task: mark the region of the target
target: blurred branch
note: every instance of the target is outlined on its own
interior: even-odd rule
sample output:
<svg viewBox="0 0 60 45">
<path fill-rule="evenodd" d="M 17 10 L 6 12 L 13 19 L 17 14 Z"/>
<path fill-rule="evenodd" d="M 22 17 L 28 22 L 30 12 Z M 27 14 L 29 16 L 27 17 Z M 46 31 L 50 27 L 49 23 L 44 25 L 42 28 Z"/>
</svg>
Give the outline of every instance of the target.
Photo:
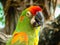
<svg viewBox="0 0 60 45">
<path fill-rule="evenodd" d="M 7 15 L 8 8 L 10 7 L 11 0 L 7 0 L 6 3 L 4 11 L 5 9 L 5 15 Z"/>
<path fill-rule="evenodd" d="M 48 2 L 49 1 L 45 0 L 45 7 L 49 16 L 50 16 L 50 11 L 49 7 Z"/>
<path fill-rule="evenodd" d="M 57 4 L 57 0 L 52 0 L 54 11 L 55 13 L 55 9 Z"/>
<path fill-rule="evenodd" d="M 12 37 L 12 35 L 7 35 L 2 32 L 0 32 L 0 42 L 6 43 L 8 39 Z"/>
</svg>

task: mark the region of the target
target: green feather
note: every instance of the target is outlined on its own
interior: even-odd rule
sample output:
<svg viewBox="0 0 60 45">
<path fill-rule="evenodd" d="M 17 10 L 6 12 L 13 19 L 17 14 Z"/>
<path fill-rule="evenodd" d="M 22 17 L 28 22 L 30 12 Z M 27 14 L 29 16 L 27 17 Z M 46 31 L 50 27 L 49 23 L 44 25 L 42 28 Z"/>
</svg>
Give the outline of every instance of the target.
<svg viewBox="0 0 60 45">
<path fill-rule="evenodd" d="M 35 31 L 31 24 L 30 23 L 31 18 L 30 20 L 30 18 L 26 16 L 26 14 L 28 10 L 27 9 L 23 11 L 21 15 L 22 16 L 24 16 L 24 18 L 22 22 L 20 21 L 20 17 L 19 19 L 16 27 L 15 32 L 25 32 L 28 36 L 28 45 L 34 45 L 34 39 L 36 36 Z M 15 45 L 26 45 L 24 42 L 22 43 L 19 41 L 14 44 Z M 11 38 L 10 40 L 7 45 L 10 45 L 11 41 Z M 12 37 L 12 39 L 13 39 L 13 38 Z"/>
</svg>

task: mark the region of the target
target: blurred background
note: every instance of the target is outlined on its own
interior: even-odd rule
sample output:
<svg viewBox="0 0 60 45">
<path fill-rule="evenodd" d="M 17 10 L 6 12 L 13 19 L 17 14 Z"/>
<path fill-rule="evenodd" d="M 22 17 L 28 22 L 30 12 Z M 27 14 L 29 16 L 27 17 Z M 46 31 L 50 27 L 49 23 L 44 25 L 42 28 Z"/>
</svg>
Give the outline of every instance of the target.
<svg viewBox="0 0 60 45">
<path fill-rule="evenodd" d="M 5 45 L 5 44 L 7 40 L 7 38 L 8 40 L 10 36 L 11 38 L 11 36 L 14 31 L 16 27 L 17 21 L 22 11 L 32 5 L 38 5 L 43 9 L 43 13 L 45 18 L 45 22 L 46 20 L 45 25 L 43 29 L 42 28 L 43 32 L 40 37 L 39 44 L 40 45 L 60 45 L 60 0 L 0 0 L 0 45 Z"/>
</svg>

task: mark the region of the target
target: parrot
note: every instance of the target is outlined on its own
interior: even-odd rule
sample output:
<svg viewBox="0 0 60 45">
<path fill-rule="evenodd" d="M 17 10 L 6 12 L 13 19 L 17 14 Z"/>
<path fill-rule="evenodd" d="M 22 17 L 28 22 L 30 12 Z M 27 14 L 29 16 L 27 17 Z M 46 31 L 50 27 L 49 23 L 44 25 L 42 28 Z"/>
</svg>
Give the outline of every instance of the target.
<svg viewBox="0 0 60 45">
<path fill-rule="evenodd" d="M 38 45 L 39 38 L 41 26 L 43 25 L 44 21 L 44 17 L 42 12 L 42 8 L 39 6 L 31 6 L 23 10 L 18 20 L 16 28 L 11 38 L 7 41 L 6 45 Z"/>
</svg>

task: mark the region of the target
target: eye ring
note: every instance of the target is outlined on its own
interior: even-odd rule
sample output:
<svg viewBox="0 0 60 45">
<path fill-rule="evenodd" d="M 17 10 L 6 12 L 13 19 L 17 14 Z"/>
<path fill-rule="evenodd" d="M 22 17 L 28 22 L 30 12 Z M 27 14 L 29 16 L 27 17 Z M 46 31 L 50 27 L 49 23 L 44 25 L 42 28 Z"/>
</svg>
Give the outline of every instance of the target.
<svg viewBox="0 0 60 45">
<path fill-rule="evenodd" d="M 32 14 L 28 11 L 26 14 L 27 17 L 32 17 Z"/>
</svg>

